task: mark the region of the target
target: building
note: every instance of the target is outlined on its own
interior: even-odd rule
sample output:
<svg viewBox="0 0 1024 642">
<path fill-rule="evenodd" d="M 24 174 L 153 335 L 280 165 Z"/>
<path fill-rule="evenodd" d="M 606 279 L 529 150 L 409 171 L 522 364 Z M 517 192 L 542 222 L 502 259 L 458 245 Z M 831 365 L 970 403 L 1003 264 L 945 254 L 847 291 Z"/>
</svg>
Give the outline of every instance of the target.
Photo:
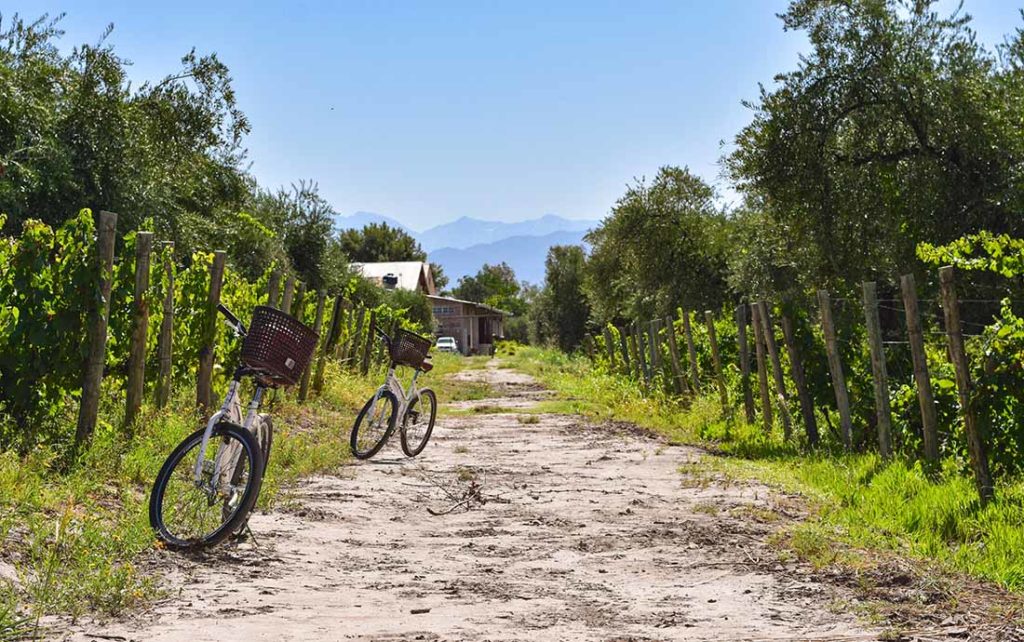
<svg viewBox="0 0 1024 642">
<path fill-rule="evenodd" d="M 487 305 L 443 296 L 429 295 L 428 297 L 433 307 L 433 313 L 437 326 L 437 336 L 450 336 L 455 338 L 463 355 L 476 354 L 492 354 L 495 337 L 502 337 L 504 332 L 504 319 L 510 313 Z"/>
<path fill-rule="evenodd" d="M 436 295 L 436 289 L 432 276 L 432 271 L 429 263 L 412 261 L 403 262 L 352 263 L 351 266 L 364 277 L 374 282 L 385 289 L 401 289 L 421 292 L 427 295 Z"/>
</svg>

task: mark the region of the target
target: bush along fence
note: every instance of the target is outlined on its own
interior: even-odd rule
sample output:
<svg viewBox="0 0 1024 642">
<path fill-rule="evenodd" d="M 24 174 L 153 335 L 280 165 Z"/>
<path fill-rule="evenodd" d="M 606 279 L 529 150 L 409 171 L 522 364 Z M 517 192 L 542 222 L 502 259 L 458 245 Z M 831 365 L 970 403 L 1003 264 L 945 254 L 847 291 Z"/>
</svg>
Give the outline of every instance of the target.
<svg viewBox="0 0 1024 642">
<path fill-rule="evenodd" d="M 676 316 L 608 325 L 584 337 L 582 349 L 591 361 L 608 372 L 634 379 L 645 394 L 665 395 L 686 404 L 699 395 L 717 395 L 725 422 L 725 439 L 736 421 L 762 425 L 766 436 L 780 426 L 782 440 L 810 449 L 827 448 L 848 452 L 874 449 L 886 461 L 897 454 L 920 461 L 927 470 L 936 471 L 941 457 L 951 457 L 971 474 L 982 505 L 995 497 L 993 472 L 1020 473 L 1024 410 L 1024 321 L 1012 313 L 1009 299 L 959 299 L 955 266 L 947 265 L 937 269 L 940 298 L 920 301 L 913 275 L 902 276 L 899 284 L 882 284 L 895 298 L 880 299 L 876 282 L 862 283 L 860 300 L 835 299 L 825 290 L 816 292 L 816 306 L 747 301 L 722 314 L 678 310 Z M 961 307 L 966 304 L 989 305 L 985 323 L 962 320 Z M 965 336 L 964 326 L 981 330 Z M 1001 312 L 993 315 L 991 306 L 1001 306 Z"/>
<path fill-rule="evenodd" d="M 273 266 L 252 283 L 228 267 L 225 252 L 194 254 L 188 267 L 177 266 L 172 242 L 156 242 L 153 232 L 134 232 L 125 236 L 120 257 L 116 252 L 116 213 L 84 211 L 55 230 L 37 221 L 26 221 L 21 237 L 0 239 L 0 450 L 29 447 L 42 442 L 66 448 L 72 457 L 87 445 L 100 422 L 100 398 L 121 400 L 125 406 L 121 425 L 104 427 L 131 432 L 148 392 L 156 408 L 168 405 L 173 387 L 194 380 L 196 405 L 206 415 L 218 401 L 214 393 L 230 375 L 218 362 L 234 362 L 241 345 L 219 321 L 216 308 L 222 302 L 246 321 L 256 305 L 270 305 L 286 311 L 313 327 L 321 337 L 318 350 L 295 393 L 300 403 L 323 389 L 327 361 L 363 375 L 385 358 L 370 329 L 375 322 L 394 324 L 403 320 L 403 311 L 380 306 L 371 310 L 323 291 L 307 292 L 303 283 Z M 73 440 L 68 426 L 74 415 Z"/>
</svg>

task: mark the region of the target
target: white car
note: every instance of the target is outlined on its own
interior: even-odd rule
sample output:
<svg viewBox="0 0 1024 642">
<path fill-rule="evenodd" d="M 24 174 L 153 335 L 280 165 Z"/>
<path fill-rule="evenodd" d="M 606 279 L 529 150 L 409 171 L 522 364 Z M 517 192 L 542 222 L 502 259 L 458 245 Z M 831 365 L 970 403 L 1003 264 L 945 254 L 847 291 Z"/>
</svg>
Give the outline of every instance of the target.
<svg viewBox="0 0 1024 642">
<path fill-rule="evenodd" d="M 436 347 L 439 352 L 448 352 L 455 353 L 459 352 L 458 344 L 454 337 L 447 336 L 438 338 L 436 343 Z"/>
</svg>

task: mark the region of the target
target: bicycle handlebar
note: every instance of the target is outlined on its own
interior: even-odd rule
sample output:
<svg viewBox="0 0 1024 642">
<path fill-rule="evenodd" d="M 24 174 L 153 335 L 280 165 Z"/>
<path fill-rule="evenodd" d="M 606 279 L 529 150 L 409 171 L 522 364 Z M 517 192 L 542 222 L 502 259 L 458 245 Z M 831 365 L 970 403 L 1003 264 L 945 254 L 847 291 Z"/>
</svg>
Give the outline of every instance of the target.
<svg viewBox="0 0 1024 642">
<path fill-rule="evenodd" d="M 226 306 L 218 302 L 217 309 L 225 318 L 225 323 L 234 330 L 236 334 L 244 337 L 247 333 L 246 327 L 244 325 Z"/>
<path fill-rule="evenodd" d="M 391 341 L 391 337 L 377 324 L 375 322 L 371 330 L 386 344 L 384 345 L 389 346 Z"/>
</svg>

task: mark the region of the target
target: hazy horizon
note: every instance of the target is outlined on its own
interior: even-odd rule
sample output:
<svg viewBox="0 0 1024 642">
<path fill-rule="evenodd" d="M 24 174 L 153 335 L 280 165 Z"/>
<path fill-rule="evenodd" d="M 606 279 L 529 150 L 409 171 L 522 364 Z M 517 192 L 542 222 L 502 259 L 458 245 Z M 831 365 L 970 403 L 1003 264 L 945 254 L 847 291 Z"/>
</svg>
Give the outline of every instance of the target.
<svg viewBox="0 0 1024 642">
<path fill-rule="evenodd" d="M 253 174 L 266 187 L 313 179 L 336 212 L 346 216 L 362 210 L 391 217 L 420 231 L 465 217 L 513 223 L 551 213 L 574 220 L 600 220 L 635 177 L 652 176 L 661 165 L 684 165 L 714 184 L 727 202 L 734 195 L 720 175 L 719 159 L 752 115 L 740 102 L 757 98 L 759 82 L 771 87 L 774 74 L 794 69 L 808 43 L 804 33 L 784 32 L 776 15 L 788 6 L 785 0 L 725 0 L 713 3 L 648 2 L 625 4 L 614 2 L 523 3 L 488 6 L 462 2 L 390 5 L 368 2 L 288 4 L 184 1 L 175 5 L 144 6 L 127 0 L 67 2 L 15 0 L 2 15 L 18 12 L 28 18 L 65 12 L 63 48 L 97 41 L 110 22 L 115 28 L 108 40 L 119 55 L 133 61 L 132 81 L 157 80 L 177 70 L 180 58 L 194 46 L 200 53 L 215 52 L 231 70 L 239 104 L 253 127 L 246 141 Z M 991 47 L 1021 23 L 1019 9 L 1001 0 L 966 0 L 963 10 L 973 15 L 980 41 Z M 957 2 L 943 1 L 940 8 L 952 11 Z"/>
<path fill-rule="evenodd" d="M 502 219 L 490 217 L 483 215 L 464 215 L 451 217 L 426 226 L 410 225 L 399 216 L 384 212 L 377 212 L 366 210 L 358 210 L 350 212 L 340 212 L 335 209 L 335 214 L 340 217 L 352 217 L 360 215 L 367 215 L 378 216 L 398 221 L 405 227 L 417 233 L 422 233 L 431 229 L 453 223 L 463 219 L 472 219 L 495 223 L 511 224 L 540 219 L 548 216 L 552 216 L 562 219 L 577 222 L 588 222 L 601 220 L 605 215 L 590 217 L 575 217 L 565 216 L 555 212 L 545 212 L 534 215 L 526 215 L 518 219 Z"/>
</svg>

